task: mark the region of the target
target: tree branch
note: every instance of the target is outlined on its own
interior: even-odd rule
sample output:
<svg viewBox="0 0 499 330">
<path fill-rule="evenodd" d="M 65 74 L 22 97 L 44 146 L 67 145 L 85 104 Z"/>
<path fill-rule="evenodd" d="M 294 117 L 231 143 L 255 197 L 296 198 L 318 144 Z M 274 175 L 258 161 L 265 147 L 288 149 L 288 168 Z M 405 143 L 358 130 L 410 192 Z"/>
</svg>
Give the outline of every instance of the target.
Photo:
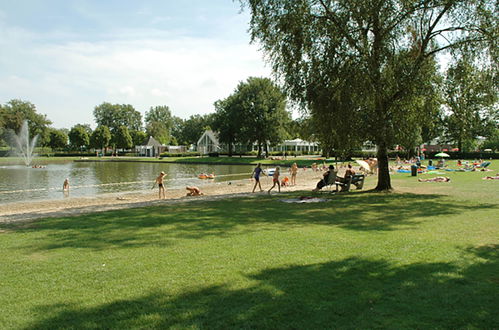
<svg viewBox="0 0 499 330">
<path fill-rule="evenodd" d="M 344 25 L 339 22 L 335 14 L 330 10 L 329 5 L 324 2 L 324 0 L 319 0 L 319 1 L 326 13 L 326 16 L 318 16 L 332 21 L 335 26 L 341 31 L 342 36 L 346 38 L 350 46 L 355 49 L 361 54 L 363 54 L 363 52 L 361 48 L 357 45 L 356 41 L 355 41 L 344 27 Z"/>
</svg>

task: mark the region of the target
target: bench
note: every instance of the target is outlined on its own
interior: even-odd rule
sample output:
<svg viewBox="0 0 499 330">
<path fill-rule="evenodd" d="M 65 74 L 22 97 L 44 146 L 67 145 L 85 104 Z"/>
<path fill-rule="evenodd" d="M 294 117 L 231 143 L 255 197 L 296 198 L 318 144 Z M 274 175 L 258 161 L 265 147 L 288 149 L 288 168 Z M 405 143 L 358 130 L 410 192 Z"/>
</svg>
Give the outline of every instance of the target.
<svg viewBox="0 0 499 330">
<path fill-rule="evenodd" d="M 341 181 L 336 181 L 335 183 L 337 192 L 339 187 L 342 187 L 340 191 L 344 192 L 348 192 L 349 191 L 352 184 L 356 186 L 356 189 L 362 189 L 364 184 L 365 175 L 361 174 L 357 174 L 352 176 L 347 180 L 345 182 Z"/>
<path fill-rule="evenodd" d="M 362 189 L 364 184 L 365 176 L 364 174 L 356 174 L 352 176 L 351 183 L 352 184 L 356 186 L 356 189 Z"/>
<path fill-rule="evenodd" d="M 345 180 L 345 182 L 340 181 L 336 181 L 335 183 L 336 187 L 336 191 L 347 192 L 350 190 L 351 183 L 352 181 L 352 177 L 349 177 L 349 178 Z M 341 187 L 341 189 L 340 190 L 337 188 Z"/>
</svg>

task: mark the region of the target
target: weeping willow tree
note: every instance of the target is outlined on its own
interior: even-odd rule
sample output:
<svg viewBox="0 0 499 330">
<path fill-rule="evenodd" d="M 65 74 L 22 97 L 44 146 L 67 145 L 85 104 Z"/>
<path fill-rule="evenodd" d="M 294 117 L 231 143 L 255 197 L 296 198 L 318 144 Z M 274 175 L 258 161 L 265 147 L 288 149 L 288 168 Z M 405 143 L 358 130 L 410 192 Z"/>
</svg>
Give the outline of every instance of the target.
<svg viewBox="0 0 499 330">
<path fill-rule="evenodd" d="M 423 113 L 426 107 L 408 106 L 417 100 L 421 84 L 427 81 L 426 68 L 436 55 L 458 49 L 475 54 L 483 54 L 483 63 L 490 63 L 495 58 L 487 55 L 490 50 L 497 52 L 497 37 L 499 33 L 498 1 L 459 0 L 241 0 L 243 7 L 251 11 L 250 31 L 252 40 L 260 45 L 278 78 L 291 98 L 298 101 L 318 118 L 331 120 L 347 110 L 344 105 L 345 95 L 350 95 L 352 104 L 347 107 L 352 119 L 345 125 L 360 125 L 363 137 L 376 143 L 379 168 L 377 190 L 391 190 L 388 162 L 388 149 L 397 142 L 397 138 L 407 132 L 421 130 L 422 118 L 434 115 L 431 111 Z M 335 107 L 315 98 L 329 95 L 342 105 Z M 336 91 L 340 91 L 343 97 L 338 99 Z"/>
</svg>

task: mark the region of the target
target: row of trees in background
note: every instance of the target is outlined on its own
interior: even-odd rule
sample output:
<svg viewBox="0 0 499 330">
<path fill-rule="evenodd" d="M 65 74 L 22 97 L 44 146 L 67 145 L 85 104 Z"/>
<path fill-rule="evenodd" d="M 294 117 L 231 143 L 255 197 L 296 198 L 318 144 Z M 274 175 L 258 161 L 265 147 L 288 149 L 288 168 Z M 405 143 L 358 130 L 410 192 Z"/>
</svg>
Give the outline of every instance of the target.
<svg viewBox="0 0 499 330">
<path fill-rule="evenodd" d="M 261 78 L 249 77 L 246 82 L 241 82 L 232 94 L 226 98 L 215 102 L 215 114 L 213 123 L 213 127 L 219 134 L 219 141 L 228 145 L 229 156 L 232 155 L 234 146 L 238 144 L 246 146 L 256 144 L 258 147 L 258 156 L 260 157 L 264 148 L 267 153 L 268 144 L 276 144 L 280 142 L 289 135 L 286 129 L 291 121 L 291 116 L 286 110 L 286 96 L 280 89 L 267 78 Z"/>
<path fill-rule="evenodd" d="M 142 114 L 131 105 L 121 104 L 102 103 L 94 108 L 94 117 L 98 127 L 94 130 L 87 124 L 78 124 L 69 129 L 58 129 L 51 127 L 52 123 L 46 116 L 37 112 L 35 105 L 30 102 L 14 99 L 0 106 L 0 146 L 8 144 L 8 131 L 18 132 L 24 120 L 28 122 L 30 134 L 39 136 L 38 145 L 44 147 L 49 147 L 55 150 L 70 150 L 79 151 L 91 148 L 103 149 L 109 147 L 123 149 L 128 149 L 146 142 L 149 136 L 152 136 L 163 144 L 181 144 L 188 145 L 196 143 L 203 131 L 212 125 L 214 115 L 194 115 L 187 119 L 182 119 L 172 115 L 168 106 L 160 106 L 152 107 L 145 113 L 145 127 L 142 123 Z"/>
</svg>

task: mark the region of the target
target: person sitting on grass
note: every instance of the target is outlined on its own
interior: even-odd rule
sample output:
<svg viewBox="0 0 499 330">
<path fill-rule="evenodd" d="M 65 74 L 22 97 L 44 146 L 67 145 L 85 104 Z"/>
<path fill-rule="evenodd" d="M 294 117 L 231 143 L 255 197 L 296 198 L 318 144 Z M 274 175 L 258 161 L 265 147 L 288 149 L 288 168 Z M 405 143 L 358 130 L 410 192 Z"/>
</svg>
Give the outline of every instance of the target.
<svg viewBox="0 0 499 330">
<path fill-rule="evenodd" d="M 200 190 L 198 187 L 194 186 L 187 186 L 186 189 L 189 192 L 185 195 L 188 196 L 200 196 L 204 195 Z"/>
<path fill-rule="evenodd" d="M 320 190 L 327 185 L 328 180 L 330 175 L 336 175 L 336 171 L 335 170 L 334 165 L 329 165 L 328 169 L 323 175 L 323 179 L 322 179 L 317 183 L 316 188 L 311 191 L 313 191 L 315 192 Z"/>
<path fill-rule="evenodd" d="M 450 178 L 448 177 L 433 177 L 435 178 L 424 179 L 421 178 L 417 180 L 420 182 L 449 182 L 450 180 Z"/>
</svg>

